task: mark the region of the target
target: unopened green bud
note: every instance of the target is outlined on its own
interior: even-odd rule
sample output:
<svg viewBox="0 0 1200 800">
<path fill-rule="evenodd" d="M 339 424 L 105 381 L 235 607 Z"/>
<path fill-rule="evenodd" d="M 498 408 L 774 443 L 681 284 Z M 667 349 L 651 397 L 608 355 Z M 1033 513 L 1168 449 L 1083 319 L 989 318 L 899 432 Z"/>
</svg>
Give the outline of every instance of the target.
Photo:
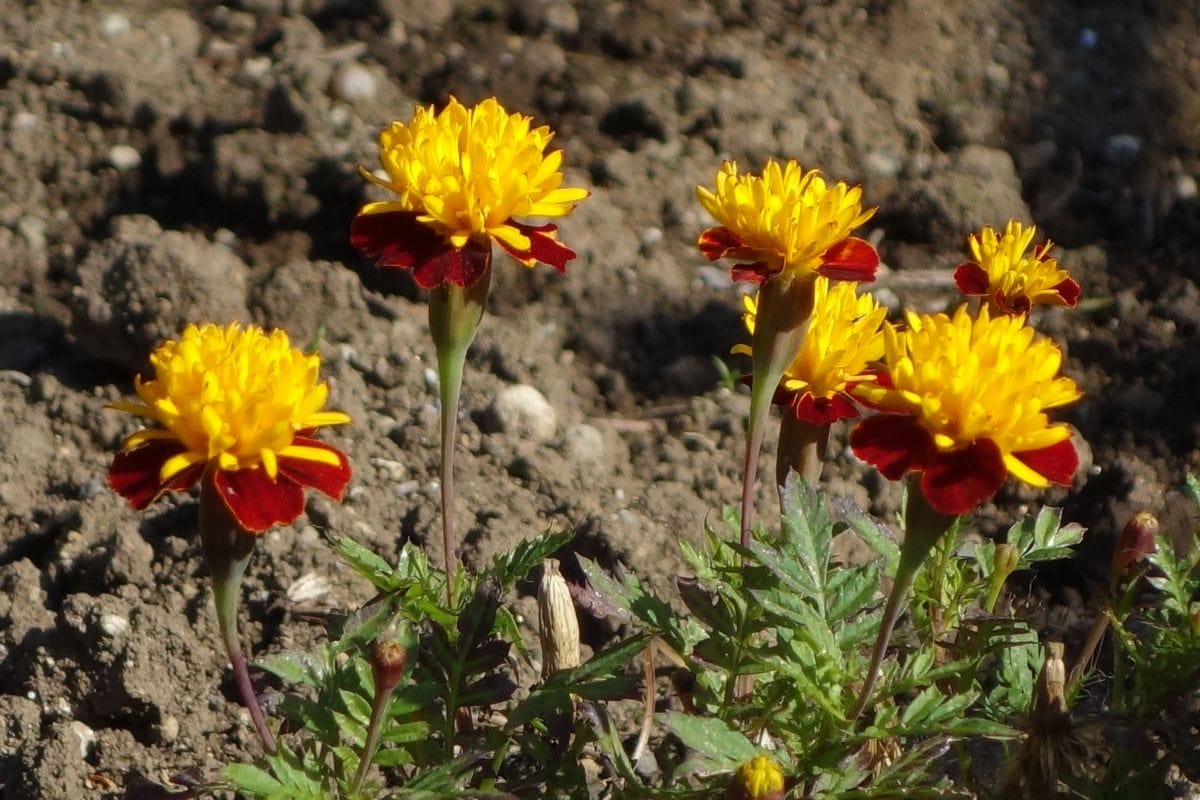
<svg viewBox="0 0 1200 800">
<path fill-rule="evenodd" d="M 1020 554 L 1018 550 L 1014 545 L 1007 543 L 1001 543 L 996 546 L 994 562 L 995 572 L 1000 575 L 1005 579 L 1017 569 L 1020 561 Z"/>
<path fill-rule="evenodd" d="M 726 794 L 726 800 L 781 800 L 784 794 L 785 784 L 783 772 L 775 760 L 766 755 L 758 755 L 744 762 L 740 765 Z"/>
</svg>

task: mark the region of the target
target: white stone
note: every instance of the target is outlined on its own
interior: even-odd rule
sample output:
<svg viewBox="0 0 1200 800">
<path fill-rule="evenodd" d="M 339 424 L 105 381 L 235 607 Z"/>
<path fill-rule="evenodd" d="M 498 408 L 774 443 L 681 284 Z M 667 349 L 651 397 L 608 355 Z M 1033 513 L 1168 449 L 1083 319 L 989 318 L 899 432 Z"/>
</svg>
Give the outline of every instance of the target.
<svg viewBox="0 0 1200 800">
<path fill-rule="evenodd" d="M 100 618 L 99 624 L 102 632 L 107 636 L 111 638 L 117 638 L 128 632 L 129 627 L 129 623 L 128 619 L 122 616 L 114 614 L 103 614 Z"/>
<path fill-rule="evenodd" d="M 319 574 L 310 571 L 304 574 L 288 587 L 286 593 L 290 601 L 298 604 L 316 600 L 327 594 L 331 588 L 329 581 Z"/>
<path fill-rule="evenodd" d="M 605 455 L 605 444 L 602 432 L 590 424 L 581 423 L 570 426 L 565 432 L 562 445 L 563 453 L 566 457 L 577 464 L 588 465 L 603 462 Z"/>
<path fill-rule="evenodd" d="M 375 78 L 367 68 L 356 62 L 350 61 L 341 65 L 334 74 L 331 85 L 331 94 L 336 98 L 350 103 L 373 100 L 376 95 L 377 89 Z"/>
<path fill-rule="evenodd" d="M 553 438 L 557 429 L 557 416 L 554 409 L 540 392 L 534 387 L 522 384 L 507 387 L 499 392 L 492 403 L 492 412 L 501 430 L 521 438 L 535 442 L 546 442 Z"/>
<path fill-rule="evenodd" d="M 131 29 L 131 25 L 127 17 L 121 14 L 113 12 L 105 15 L 101 22 L 101 32 L 106 36 L 113 38 L 120 36 L 126 33 Z"/>
<path fill-rule="evenodd" d="M 79 744 L 80 758 L 87 759 L 91 754 L 96 742 L 96 736 L 94 731 L 82 722 L 76 720 L 71 722 L 69 726 L 71 730 L 79 740 Z"/>
<path fill-rule="evenodd" d="M 121 172 L 125 172 L 137 168 L 141 163 L 141 153 L 135 148 L 126 144 L 117 144 L 110 148 L 107 155 L 107 162 Z"/>
</svg>

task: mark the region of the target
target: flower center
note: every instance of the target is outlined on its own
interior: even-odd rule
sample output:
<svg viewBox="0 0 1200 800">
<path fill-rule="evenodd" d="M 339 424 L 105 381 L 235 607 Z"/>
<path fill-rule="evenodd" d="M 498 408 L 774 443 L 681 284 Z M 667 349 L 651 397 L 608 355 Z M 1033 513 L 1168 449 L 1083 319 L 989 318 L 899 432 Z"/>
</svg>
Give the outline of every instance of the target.
<svg viewBox="0 0 1200 800">
<path fill-rule="evenodd" d="M 862 210 L 860 189 L 840 182 L 829 186 L 817 170 L 804 171 L 796 161 L 790 160 L 784 165 L 770 159 L 761 177 L 751 174 L 739 175 L 735 162 L 725 162 L 717 176 L 715 193 L 698 187 L 696 197 L 717 222 L 736 233 L 748 248 L 762 251 L 762 258 L 774 268 L 807 273 L 820 266 L 822 254 L 873 215 L 874 209 Z"/>
<path fill-rule="evenodd" d="M 459 248 L 474 235 L 496 236 L 507 241 L 516 232 L 506 223 L 515 216 L 565 216 L 587 193 L 584 189 L 562 188 L 562 151 L 543 153 L 554 135 L 547 126 L 531 128 L 531 117 L 509 113 L 492 97 L 469 110 L 452 97 L 448 106 L 438 114 L 430 107 L 418 107 L 410 124 L 394 122 L 380 134 L 380 157 L 390 181 L 380 183 L 398 194 L 399 209 L 420 212 L 419 220 L 436 227 Z"/>
<path fill-rule="evenodd" d="M 236 323 L 223 327 L 211 324 L 187 327 L 178 341 L 167 341 L 150 355 L 155 377 L 143 383 L 139 377 L 136 390 L 144 404 L 117 406 L 157 421 L 186 448 L 187 452 L 163 468 L 164 473 L 177 472 L 189 463 L 215 460 L 219 468 L 231 470 L 265 466 L 273 478 L 276 456 L 291 445 L 297 430 L 349 421 L 344 414 L 320 411 L 328 396 L 327 384 L 318 382 L 319 358 L 292 347 L 284 331 L 265 332 L 254 326 L 244 329 Z"/>
<path fill-rule="evenodd" d="M 941 450 L 961 449 L 983 438 L 992 439 L 1004 454 L 1047 448 L 1070 437 L 1066 425 L 1050 425 L 1045 410 L 1072 402 L 1081 395 L 1072 379 L 1057 376 L 1063 357 L 1053 341 L 1037 337 L 1022 317 L 990 317 L 986 306 L 972 319 L 962 306 L 952 318 L 943 314 L 924 316 L 909 313 L 904 331 L 888 325 L 885 330 L 887 364 L 893 388 L 865 386 L 858 391 L 863 397 L 887 409 L 916 415 Z"/>
</svg>

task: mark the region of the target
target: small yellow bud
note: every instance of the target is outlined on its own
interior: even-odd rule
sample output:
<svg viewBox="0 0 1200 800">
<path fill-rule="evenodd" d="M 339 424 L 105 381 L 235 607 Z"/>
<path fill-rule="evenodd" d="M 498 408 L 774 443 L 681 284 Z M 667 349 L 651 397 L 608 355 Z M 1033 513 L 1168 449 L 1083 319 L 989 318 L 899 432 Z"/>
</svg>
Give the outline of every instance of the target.
<svg viewBox="0 0 1200 800">
<path fill-rule="evenodd" d="M 777 762 L 768 756 L 758 755 L 744 762 L 740 765 L 726 794 L 726 800 L 779 800 L 783 797 L 785 785 L 783 773 Z"/>
</svg>

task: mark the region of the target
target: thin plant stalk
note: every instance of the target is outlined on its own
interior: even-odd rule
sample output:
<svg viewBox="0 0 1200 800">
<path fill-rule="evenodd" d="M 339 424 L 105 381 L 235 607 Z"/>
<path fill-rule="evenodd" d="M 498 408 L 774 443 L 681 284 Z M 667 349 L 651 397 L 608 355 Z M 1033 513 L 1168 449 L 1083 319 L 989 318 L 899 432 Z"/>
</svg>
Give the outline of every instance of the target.
<svg viewBox="0 0 1200 800">
<path fill-rule="evenodd" d="M 466 355 L 482 317 L 491 279 L 490 259 L 489 265 L 476 283 L 466 288 L 447 283 L 431 290 L 429 298 L 429 324 L 435 346 L 439 383 L 441 459 L 439 475 L 447 603 L 452 604 L 457 542 L 454 526 L 454 500 L 453 466 L 458 414 Z"/>
<path fill-rule="evenodd" d="M 815 278 L 787 279 L 777 276 L 763 283 L 759 291 L 754 333 L 752 337 L 752 366 L 753 376 L 746 450 L 744 462 L 741 507 L 741 543 L 744 548 L 750 546 L 754 494 L 759 456 L 772 401 L 781 378 L 799 350 L 807 331 L 814 303 Z"/>
<path fill-rule="evenodd" d="M 238 600 L 243 577 L 254 549 L 255 537 L 242 530 L 225 508 L 210 477 L 206 475 L 201 483 L 199 531 L 207 565 L 212 577 L 212 587 L 219 632 L 230 662 L 236 686 L 259 737 L 268 753 L 276 753 L 276 744 L 267 724 L 250 677 L 237 626 Z"/>
<path fill-rule="evenodd" d="M 920 490 L 917 480 L 910 480 L 905 511 L 905 535 L 892 588 L 887 601 L 862 691 L 848 718 L 854 720 L 860 715 L 870 700 L 896 624 L 906 605 L 907 596 L 919 569 L 941 537 L 953 526 L 957 517 L 942 514 L 930 507 Z"/>
<path fill-rule="evenodd" d="M 374 646 L 371 657 L 371 663 L 374 682 L 374 698 L 366 736 L 360 759 L 359 765 L 351 785 L 351 794 L 357 794 L 370 769 L 378 746 L 385 718 L 393 692 L 403 677 L 407 660 L 407 652 L 401 644 L 391 641 L 378 643 Z"/>
</svg>

